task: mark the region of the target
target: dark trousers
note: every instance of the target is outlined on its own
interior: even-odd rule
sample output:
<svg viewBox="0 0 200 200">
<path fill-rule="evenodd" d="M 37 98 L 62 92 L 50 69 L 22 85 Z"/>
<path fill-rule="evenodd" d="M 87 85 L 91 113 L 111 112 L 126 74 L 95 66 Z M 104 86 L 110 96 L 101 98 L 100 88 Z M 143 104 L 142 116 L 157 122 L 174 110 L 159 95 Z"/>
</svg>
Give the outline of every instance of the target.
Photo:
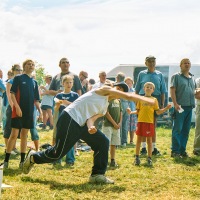
<svg viewBox="0 0 200 200">
<path fill-rule="evenodd" d="M 73 147 L 76 142 L 80 139 L 84 140 L 92 149 L 94 152 L 94 164 L 92 168 L 92 175 L 95 174 L 105 174 L 108 162 L 109 141 L 105 135 L 100 131 L 99 130 L 94 134 L 89 134 L 88 131 L 87 125 L 81 126 L 83 127 L 80 126 L 71 118 L 67 112 L 63 111 L 57 123 L 57 127 L 56 142 L 55 146 L 51 147 L 44 151 L 38 152 L 36 152 L 33 156 L 35 163 L 39 164 L 46 163 L 50 163 L 56 161 L 65 156 L 68 151 Z"/>
</svg>

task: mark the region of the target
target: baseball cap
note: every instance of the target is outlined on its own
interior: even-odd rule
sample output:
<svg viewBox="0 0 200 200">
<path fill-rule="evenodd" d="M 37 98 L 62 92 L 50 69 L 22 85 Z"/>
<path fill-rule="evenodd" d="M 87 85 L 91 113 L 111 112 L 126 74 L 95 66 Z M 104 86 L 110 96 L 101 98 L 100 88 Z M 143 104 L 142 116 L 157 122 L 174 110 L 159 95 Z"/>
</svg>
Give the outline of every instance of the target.
<svg viewBox="0 0 200 200">
<path fill-rule="evenodd" d="M 150 59 L 156 59 L 154 56 L 150 55 L 146 57 L 145 60 L 146 61 L 148 61 Z"/>
<path fill-rule="evenodd" d="M 118 83 L 114 83 L 113 86 L 119 86 L 123 88 L 124 90 L 124 92 L 128 92 L 129 90 L 128 85 L 124 82 L 116 82 Z"/>
</svg>

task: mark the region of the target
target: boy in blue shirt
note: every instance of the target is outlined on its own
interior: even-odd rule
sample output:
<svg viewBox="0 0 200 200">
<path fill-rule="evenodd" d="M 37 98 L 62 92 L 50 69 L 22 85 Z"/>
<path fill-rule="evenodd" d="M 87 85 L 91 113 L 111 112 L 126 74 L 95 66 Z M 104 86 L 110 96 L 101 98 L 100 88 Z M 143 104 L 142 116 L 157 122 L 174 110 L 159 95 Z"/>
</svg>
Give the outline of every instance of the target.
<svg viewBox="0 0 200 200">
<path fill-rule="evenodd" d="M 71 90 L 73 86 L 73 77 L 69 75 L 64 75 L 62 79 L 62 84 L 64 88 L 64 91 L 60 93 L 58 93 L 55 97 L 54 102 L 55 100 L 55 111 L 59 111 L 59 117 L 61 113 L 68 105 L 69 105 L 79 97 L 78 93 L 71 91 Z M 75 155 L 74 148 L 73 146 L 68 152 L 66 155 L 66 165 L 71 166 L 75 165 L 74 164 L 75 158 L 74 153 Z"/>
</svg>

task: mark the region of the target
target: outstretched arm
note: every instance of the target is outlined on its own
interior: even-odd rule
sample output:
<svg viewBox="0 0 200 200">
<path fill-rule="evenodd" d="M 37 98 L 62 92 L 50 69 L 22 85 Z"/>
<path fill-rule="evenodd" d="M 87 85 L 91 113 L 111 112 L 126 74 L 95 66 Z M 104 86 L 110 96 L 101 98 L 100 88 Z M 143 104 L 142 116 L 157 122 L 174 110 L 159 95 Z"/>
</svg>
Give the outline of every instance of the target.
<svg viewBox="0 0 200 200">
<path fill-rule="evenodd" d="M 129 101 L 133 101 L 135 102 L 140 101 L 144 101 L 152 105 L 156 104 L 155 103 L 155 100 L 153 99 L 138 95 L 134 93 L 129 92 L 129 93 L 124 92 L 117 90 L 114 88 L 108 86 L 104 86 L 100 88 L 95 91 L 98 95 L 105 96 L 109 96 L 109 99 L 116 99 L 120 98 L 125 99 Z"/>
</svg>

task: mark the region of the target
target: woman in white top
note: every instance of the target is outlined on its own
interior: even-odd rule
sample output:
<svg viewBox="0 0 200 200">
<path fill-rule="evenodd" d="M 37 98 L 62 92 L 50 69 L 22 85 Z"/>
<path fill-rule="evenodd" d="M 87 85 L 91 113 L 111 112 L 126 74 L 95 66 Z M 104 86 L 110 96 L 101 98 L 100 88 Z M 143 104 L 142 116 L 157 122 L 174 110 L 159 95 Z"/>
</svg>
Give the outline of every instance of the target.
<svg viewBox="0 0 200 200">
<path fill-rule="evenodd" d="M 31 169 L 35 163 L 39 164 L 46 163 L 50 163 L 59 159 L 63 157 L 76 142 L 80 139 L 84 140 L 91 147 L 94 152 L 94 164 L 92 168 L 92 172 L 88 182 L 95 183 L 114 183 L 114 181 L 108 178 L 104 175 L 106 171 L 108 160 L 109 141 L 103 133 L 95 128 L 94 123 L 97 118 L 102 117 L 106 113 L 108 105 L 109 100 L 118 98 L 122 98 L 126 99 L 130 101 L 135 101 L 142 100 L 152 104 L 155 104 L 151 99 L 137 95 L 133 93 L 127 93 L 120 91 L 108 86 L 103 86 L 103 87 L 92 90 L 79 97 L 79 98 L 67 107 L 61 115 L 58 121 L 57 126 L 56 144 L 53 147 L 41 152 L 35 152 L 31 149 L 29 152 L 23 166 L 23 172 L 27 174 Z M 123 87 L 124 91 L 128 92 L 128 86 L 123 82 L 119 83 L 116 83 L 115 86 L 119 85 L 119 86 Z"/>
</svg>

